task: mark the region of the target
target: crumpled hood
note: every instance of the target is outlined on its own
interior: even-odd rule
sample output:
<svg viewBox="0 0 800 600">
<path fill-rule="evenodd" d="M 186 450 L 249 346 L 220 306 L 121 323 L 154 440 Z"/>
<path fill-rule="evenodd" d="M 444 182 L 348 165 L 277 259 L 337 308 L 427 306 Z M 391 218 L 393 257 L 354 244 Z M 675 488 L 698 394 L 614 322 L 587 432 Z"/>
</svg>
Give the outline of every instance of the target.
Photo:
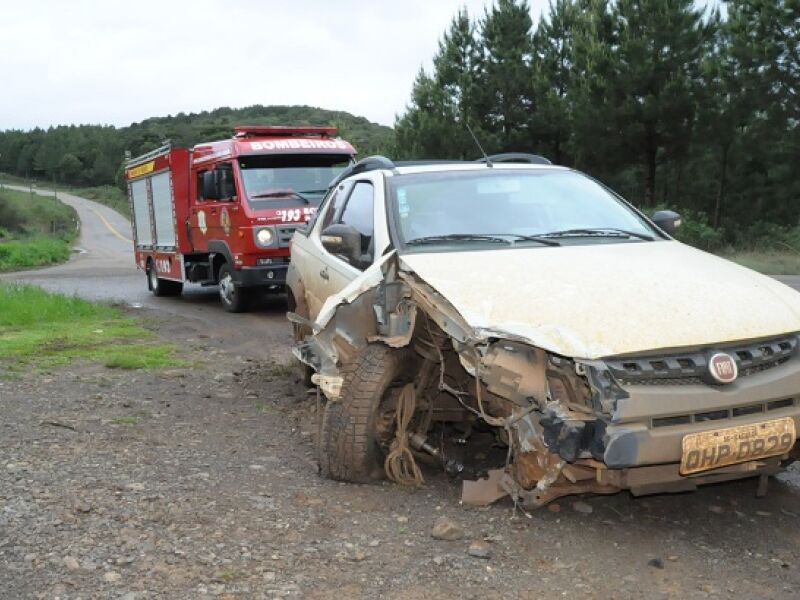
<svg viewBox="0 0 800 600">
<path fill-rule="evenodd" d="M 675 241 L 634 243 L 604 243 L 576 246 L 516 248 L 474 251 L 401 254 L 402 268 L 412 271 L 443 295 L 474 329 L 487 336 L 509 335 L 564 356 L 588 359 L 653 350 L 739 341 L 800 331 L 800 293 L 768 277 Z"/>
</svg>

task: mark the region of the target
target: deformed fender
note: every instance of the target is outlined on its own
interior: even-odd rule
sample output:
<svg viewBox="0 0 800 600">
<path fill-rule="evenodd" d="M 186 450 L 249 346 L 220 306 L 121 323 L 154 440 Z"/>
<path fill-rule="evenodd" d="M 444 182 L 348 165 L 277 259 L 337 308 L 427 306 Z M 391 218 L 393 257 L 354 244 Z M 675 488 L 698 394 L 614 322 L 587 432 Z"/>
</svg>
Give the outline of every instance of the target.
<svg viewBox="0 0 800 600">
<path fill-rule="evenodd" d="M 297 269 L 291 268 L 290 264 L 286 277 L 286 285 L 294 302 L 293 306 L 290 302 L 289 310 L 298 314 L 304 317 L 308 317 L 309 313 L 305 295 L 305 286 Z"/>
<path fill-rule="evenodd" d="M 312 327 L 316 334 L 293 348 L 294 355 L 317 372 L 314 380 L 331 401 L 339 397 L 343 381 L 339 371 L 341 363 L 354 356 L 369 343 L 378 341 L 394 347 L 403 347 L 410 343 L 420 308 L 457 342 L 465 344 L 477 342 L 470 327 L 451 305 L 427 284 L 418 280 L 413 273 L 402 272 L 402 263 L 393 250 L 366 270 L 339 293 L 328 297 Z"/>
</svg>

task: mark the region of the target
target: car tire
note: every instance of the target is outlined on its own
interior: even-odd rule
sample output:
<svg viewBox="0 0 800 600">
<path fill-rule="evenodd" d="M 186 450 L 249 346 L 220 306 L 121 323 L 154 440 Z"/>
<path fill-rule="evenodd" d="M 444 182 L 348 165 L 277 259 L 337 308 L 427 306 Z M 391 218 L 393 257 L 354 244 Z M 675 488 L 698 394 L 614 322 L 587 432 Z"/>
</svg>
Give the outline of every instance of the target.
<svg viewBox="0 0 800 600">
<path fill-rule="evenodd" d="M 233 313 L 237 313 L 246 311 L 249 305 L 249 291 L 236 285 L 233 275 L 233 269 L 226 263 L 220 267 L 218 277 L 219 293 L 221 302 L 225 311 Z"/>
<path fill-rule="evenodd" d="M 152 261 L 148 263 L 147 274 L 148 286 L 155 297 L 176 296 L 182 294 L 183 283 L 175 281 L 159 278 L 155 265 Z"/>
<path fill-rule="evenodd" d="M 341 398 L 326 403 L 317 446 L 320 473 L 323 477 L 346 482 L 367 483 L 385 478 L 383 463 L 385 455 L 376 438 L 380 405 L 387 391 L 399 378 L 404 368 L 407 351 L 391 348 L 381 343 L 370 344 L 352 363 L 343 366 L 341 370 L 344 379 Z"/>
</svg>

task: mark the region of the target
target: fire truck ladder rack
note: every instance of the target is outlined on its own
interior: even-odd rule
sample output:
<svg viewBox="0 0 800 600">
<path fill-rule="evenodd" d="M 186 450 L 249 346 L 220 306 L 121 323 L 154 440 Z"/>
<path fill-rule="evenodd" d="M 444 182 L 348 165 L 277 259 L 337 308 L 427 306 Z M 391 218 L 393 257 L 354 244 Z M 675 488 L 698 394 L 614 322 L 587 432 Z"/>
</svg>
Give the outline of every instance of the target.
<svg viewBox="0 0 800 600">
<path fill-rule="evenodd" d="M 134 166 L 134 165 L 145 162 L 167 153 L 172 149 L 172 143 L 168 140 L 165 144 L 160 147 L 139 156 L 126 161 L 126 167 Z"/>
</svg>

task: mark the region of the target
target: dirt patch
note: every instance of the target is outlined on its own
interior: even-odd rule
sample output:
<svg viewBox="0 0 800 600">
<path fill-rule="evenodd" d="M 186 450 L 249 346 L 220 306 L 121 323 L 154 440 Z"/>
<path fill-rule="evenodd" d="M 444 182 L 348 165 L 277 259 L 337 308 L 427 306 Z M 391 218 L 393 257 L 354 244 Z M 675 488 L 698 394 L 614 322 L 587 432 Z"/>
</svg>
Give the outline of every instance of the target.
<svg viewBox="0 0 800 600">
<path fill-rule="evenodd" d="M 274 598 L 529 598 L 579 594 L 585 597 L 788 597 L 800 595 L 800 505 L 797 492 L 776 481 L 766 499 L 754 499 L 755 481 L 709 487 L 693 494 L 634 499 L 628 495 L 559 500 L 558 507 L 524 516 L 506 502 L 484 510 L 459 506 L 460 487 L 429 471 L 425 488 L 413 492 L 387 484 L 366 486 L 333 483 L 317 477 L 312 439 L 314 400 L 293 395 L 294 384 L 281 367 L 228 354 L 210 339 L 186 336 L 187 362 L 194 367 L 157 372 L 115 371 L 92 365 L 76 365 L 47 376 L 31 375 L 0 383 L 0 575 L 8 598 Z M 431 530 L 439 517 L 447 517 L 463 529 L 463 537 L 451 541 L 432 538 Z"/>
</svg>

